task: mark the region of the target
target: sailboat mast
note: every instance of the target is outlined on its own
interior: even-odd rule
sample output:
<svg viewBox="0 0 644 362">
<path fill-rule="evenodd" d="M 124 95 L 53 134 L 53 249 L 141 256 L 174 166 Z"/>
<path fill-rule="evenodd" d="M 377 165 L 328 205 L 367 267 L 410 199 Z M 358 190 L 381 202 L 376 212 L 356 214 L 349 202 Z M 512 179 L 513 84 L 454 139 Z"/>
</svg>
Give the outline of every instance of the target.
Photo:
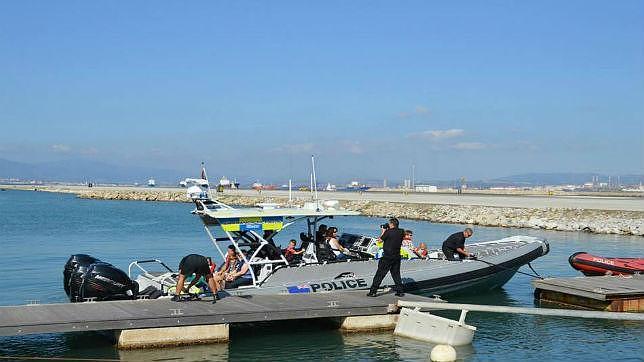
<svg viewBox="0 0 644 362">
<path fill-rule="evenodd" d="M 315 168 L 315 162 L 313 154 L 311 157 L 312 163 L 312 177 L 314 194 L 314 198 L 316 202 L 318 201 L 318 197 L 317 184 Z"/>
</svg>

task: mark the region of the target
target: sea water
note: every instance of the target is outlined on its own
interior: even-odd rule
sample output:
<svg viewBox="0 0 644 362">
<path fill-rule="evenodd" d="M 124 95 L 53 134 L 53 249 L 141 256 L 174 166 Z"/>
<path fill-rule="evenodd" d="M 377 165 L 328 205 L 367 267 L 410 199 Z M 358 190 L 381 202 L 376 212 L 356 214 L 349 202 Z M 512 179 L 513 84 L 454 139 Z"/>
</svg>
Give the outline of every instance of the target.
<svg viewBox="0 0 644 362">
<path fill-rule="evenodd" d="M 66 302 L 62 283 L 63 267 L 69 255 L 77 253 L 91 254 L 124 270 L 132 260 L 159 258 L 175 269 L 182 256 L 192 253 L 216 256 L 216 251 L 208 238 L 198 217 L 190 213 L 192 204 L 155 202 L 84 200 L 69 194 L 23 191 L 1 191 L 0 196 L 0 271 L 3 282 L 0 305 L 15 305 L 34 300 L 44 303 Z M 247 360 L 333 360 L 356 361 L 380 360 L 403 361 L 426 361 L 433 345 L 427 343 L 395 336 L 390 332 L 347 334 L 318 324 L 293 322 L 270 324 L 254 324 L 231 327 L 231 343 L 211 345 L 132 351 L 118 351 L 99 333 L 50 334 L 19 337 L 0 337 L 0 357 L 13 356 L 144 361 Z M 478 328 L 472 346 L 457 347 L 458 359 L 466 361 L 546 361 L 573 360 L 596 361 L 608 360 L 641 361 L 644 356 L 644 327 L 643 323 L 470 312 L 466 322 Z M 581 275 L 569 266 L 567 259 L 572 252 L 585 251 L 599 255 L 631 257 L 644 255 L 644 238 L 640 237 L 508 228 L 474 227 L 474 235 L 468 242 L 490 240 L 520 234 L 545 238 L 550 242 L 551 252 L 531 263 L 537 271 L 546 276 L 576 276 Z M 534 303 L 530 276 L 518 274 L 501 289 L 486 293 L 448 298 L 454 302 L 533 307 Z M 448 235 L 462 229 L 463 225 L 441 224 L 417 221 L 401 220 L 401 227 L 413 230 L 416 243 L 423 241 L 431 248 L 437 248 Z M 377 235 L 384 218 L 343 217 L 325 221 L 345 232 Z M 305 229 L 305 224 L 296 224 L 276 237 L 282 245 Z"/>
</svg>

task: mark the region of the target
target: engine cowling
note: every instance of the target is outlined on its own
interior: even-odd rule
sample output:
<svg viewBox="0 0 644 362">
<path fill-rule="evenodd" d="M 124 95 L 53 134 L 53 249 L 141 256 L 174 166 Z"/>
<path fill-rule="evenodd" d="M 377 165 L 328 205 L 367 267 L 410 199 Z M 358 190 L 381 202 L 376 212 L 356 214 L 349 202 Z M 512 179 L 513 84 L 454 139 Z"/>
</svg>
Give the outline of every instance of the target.
<svg viewBox="0 0 644 362">
<path fill-rule="evenodd" d="M 95 298 L 96 301 L 114 300 L 133 299 L 138 293 L 138 283 L 130 279 L 126 273 L 110 264 L 101 262 L 97 262 L 90 265 L 82 278 L 82 284 L 80 288 L 80 299 L 84 300 L 88 298 Z"/>
<path fill-rule="evenodd" d="M 86 254 L 75 254 L 70 256 L 64 267 L 63 276 L 64 289 L 67 295 L 67 296 L 71 298 L 73 294 L 77 295 L 79 290 L 80 278 L 90 264 L 100 261 L 98 259 Z M 74 274 L 78 272 L 80 267 L 84 270 L 78 275 L 74 276 Z M 69 285 L 72 283 L 72 279 L 74 279 L 74 286 Z"/>
</svg>

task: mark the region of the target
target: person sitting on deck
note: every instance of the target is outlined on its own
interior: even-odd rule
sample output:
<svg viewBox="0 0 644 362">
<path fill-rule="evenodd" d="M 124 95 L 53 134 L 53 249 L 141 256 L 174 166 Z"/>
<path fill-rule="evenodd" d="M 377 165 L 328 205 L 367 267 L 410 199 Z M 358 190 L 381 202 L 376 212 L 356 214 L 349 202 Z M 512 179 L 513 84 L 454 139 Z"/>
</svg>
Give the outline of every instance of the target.
<svg viewBox="0 0 644 362">
<path fill-rule="evenodd" d="M 426 244 L 423 242 L 421 242 L 418 247 L 414 249 L 414 253 L 419 257 L 423 259 L 426 259 L 428 256 L 428 250 Z"/>
<path fill-rule="evenodd" d="M 401 246 L 409 249 L 412 250 L 415 248 L 413 242 L 413 231 L 409 230 L 405 230 L 403 239 L 402 244 Z"/>
<path fill-rule="evenodd" d="M 337 227 L 328 227 L 326 234 L 327 242 L 331 250 L 335 256 L 336 260 L 346 260 L 349 255 L 347 249 L 343 247 L 337 238 Z"/>
<path fill-rule="evenodd" d="M 226 258 L 225 256 L 225 261 L 218 270 L 215 275 L 216 280 L 220 281 L 225 279 L 225 275 L 233 272 L 236 266 L 237 260 L 237 253 L 234 245 L 229 245 L 227 251 Z"/>
<path fill-rule="evenodd" d="M 209 287 L 213 293 L 213 303 L 215 303 L 217 298 L 216 292 L 219 288 L 219 282 L 214 278 L 213 273 L 214 265 L 211 258 L 196 254 L 190 254 L 181 259 L 179 266 L 179 275 L 176 287 L 176 295 L 171 299 L 174 301 L 180 301 L 181 299 L 179 295 L 190 290 L 191 287 L 197 283 L 202 276 L 204 276 L 207 282 Z M 195 276 L 186 289 L 184 287 L 186 277 L 191 275 L 195 273 Z"/>
<path fill-rule="evenodd" d="M 401 257 L 409 259 L 415 257 L 413 251 L 415 247 L 413 243 L 413 232 L 410 230 L 404 230 L 404 234 L 401 246 Z"/>
<path fill-rule="evenodd" d="M 295 249 L 296 244 L 296 240 L 295 239 L 291 239 L 288 246 L 284 251 L 284 256 L 289 263 L 293 261 L 295 259 L 297 255 L 302 255 L 305 251 L 302 247 L 299 251 Z"/>
<path fill-rule="evenodd" d="M 242 251 L 242 254 L 239 254 L 236 264 L 235 271 L 226 275 L 224 289 L 231 289 L 246 285 L 252 284 L 252 278 L 249 264 L 245 261 L 246 253 Z"/>
</svg>

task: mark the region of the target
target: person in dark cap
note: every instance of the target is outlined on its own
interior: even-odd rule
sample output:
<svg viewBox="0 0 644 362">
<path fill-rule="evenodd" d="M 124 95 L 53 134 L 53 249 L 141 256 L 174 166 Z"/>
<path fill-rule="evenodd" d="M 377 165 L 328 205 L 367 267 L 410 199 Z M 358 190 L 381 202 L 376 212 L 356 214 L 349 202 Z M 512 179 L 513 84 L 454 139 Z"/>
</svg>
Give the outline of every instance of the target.
<svg viewBox="0 0 644 362">
<path fill-rule="evenodd" d="M 376 292 L 385 276 L 389 271 L 395 283 L 396 296 L 400 297 L 404 296 L 403 287 L 400 273 L 401 259 L 400 255 L 402 242 L 404 237 L 404 230 L 399 228 L 399 221 L 395 218 L 390 218 L 387 227 L 384 224 L 381 228 L 381 237 L 379 238 L 383 243 L 383 256 L 379 261 L 377 270 L 372 282 L 371 288 L 367 296 L 376 297 Z"/>
</svg>

